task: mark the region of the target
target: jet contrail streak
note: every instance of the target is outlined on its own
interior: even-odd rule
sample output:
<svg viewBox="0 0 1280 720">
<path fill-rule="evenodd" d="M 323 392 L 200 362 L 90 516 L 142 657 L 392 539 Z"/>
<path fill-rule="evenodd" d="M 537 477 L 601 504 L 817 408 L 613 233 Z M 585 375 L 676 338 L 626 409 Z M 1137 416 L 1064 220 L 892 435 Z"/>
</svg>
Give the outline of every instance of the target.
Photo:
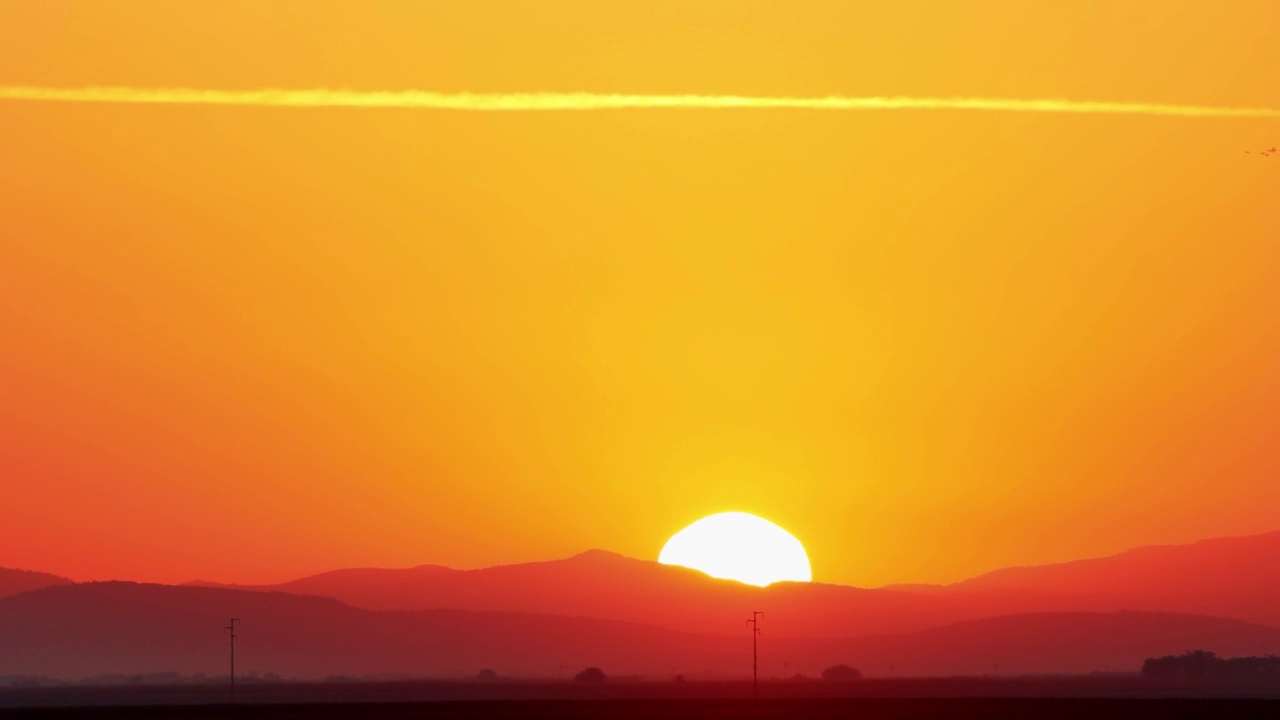
<svg viewBox="0 0 1280 720">
<path fill-rule="evenodd" d="M 1233 107 L 1051 99 L 1020 99 L 969 97 L 784 97 L 729 95 L 670 95 L 567 93 L 445 93 L 415 90 L 399 91 L 362 91 L 342 89 L 287 89 L 221 90 L 180 88 L 97 87 L 61 88 L 22 86 L 0 86 L 0 100 L 93 103 L 202 105 L 313 108 L 401 108 L 470 111 L 590 111 L 632 109 L 782 109 L 836 111 L 871 110 L 969 110 L 999 112 L 1101 114 L 1227 118 L 1280 118 L 1280 109 L 1263 107 Z"/>
</svg>

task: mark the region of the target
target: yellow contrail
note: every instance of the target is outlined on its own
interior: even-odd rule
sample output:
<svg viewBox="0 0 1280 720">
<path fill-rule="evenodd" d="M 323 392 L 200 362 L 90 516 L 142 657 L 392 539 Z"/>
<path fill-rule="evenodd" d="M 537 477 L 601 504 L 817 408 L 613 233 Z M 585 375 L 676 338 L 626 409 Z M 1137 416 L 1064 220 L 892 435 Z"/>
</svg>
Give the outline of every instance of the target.
<svg viewBox="0 0 1280 720">
<path fill-rule="evenodd" d="M 466 111 L 589 111 L 631 109 L 783 109 L 836 111 L 861 110 L 968 110 L 1005 112 L 1102 114 L 1225 118 L 1280 118 L 1280 109 L 1263 107 L 1233 107 L 1051 99 L 1021 99 L 970 97 L 857 97 L 853 96 L 789 97 L 730 95 L 689 95 L 566 93 L 446 93 L 416 90 L 398 91 L 361 91 L 345 89 L 285 89 L 221 90 L 180 88 L 97 87 L 59 88 L 24 86 L 0 86 L 0 100 L 93 103 L 207 105 L 312 108 L 343 107 L 376 108 L 409 108 Z"/>
</svg>

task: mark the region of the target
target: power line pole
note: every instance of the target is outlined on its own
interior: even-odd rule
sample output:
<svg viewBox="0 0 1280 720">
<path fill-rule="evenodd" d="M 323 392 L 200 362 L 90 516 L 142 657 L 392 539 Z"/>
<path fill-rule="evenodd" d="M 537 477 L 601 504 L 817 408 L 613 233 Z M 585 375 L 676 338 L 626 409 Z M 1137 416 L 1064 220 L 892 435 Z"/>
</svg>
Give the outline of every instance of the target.
<svg viewBox="0 0 1280 720">
<path fill-rule="evenodd" d="M 229 631 L 230 645 L 230 690 L 231 700 L 234 701 L 235 695 L 235 652 L 237 636 L 236 629 L 239 619 L 232 617 L 229 624 L 223 629 Z"/>
<path fill-rule="evenodd" d="M 745 622 L 752 628 L 753 668 L 753 697 L 758 700 L 758 662 L 757 639 L 760 634 L 759 619 L 764 613 L 760 611 L 754 611 L 752 617 Z"/>
</svg>

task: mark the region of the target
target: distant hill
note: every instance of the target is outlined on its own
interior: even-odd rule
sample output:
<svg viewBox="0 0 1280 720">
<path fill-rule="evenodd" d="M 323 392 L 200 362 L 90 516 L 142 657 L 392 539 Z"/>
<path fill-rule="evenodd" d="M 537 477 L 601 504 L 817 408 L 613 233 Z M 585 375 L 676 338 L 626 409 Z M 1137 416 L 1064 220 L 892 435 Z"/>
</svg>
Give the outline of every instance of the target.
<svg viewBox="0 0 1280 720">
<path fill-rule="evenodd" d="M 52 586 L 71 584 L 69 579 L 46 573 L 14 569 L 0 568 L 0 598 Z"/>
<path fill-rule="evenodd" d="M 750 640 L 744 629 L 734 638 L 694 635 L 630 623 L 548 615 L 454 611 L 382 612 L 357 609 L 332 599 L 272 592 L 117 583 L 89 583 L 48 588 L 0 599 L 0 633 L 6 648 L 0 655 L 0 673 L 74 678 L 97 675 L 173 671 L 214 676 L 225 673 L 228 644 L 223 628 L 232 614 L 242 619 L 237 659 L 241 672 L 273 672 L 292 677 L 381 674 L 470 677 L 486 666 L 508 676 L 565 677 L 594 664 L 615 675 L 744 677 L 750 671 Z M 761 668 L 765 677 L 802 673 L 814 676 L 830 664 L 849 663 L 872 675 L 887 675 L 891 664 L 899 675 L 989 674 L 997 663 L 1001 674 L 1082 672 L 1100 669 L 1137 670 L 1144 658 L 1203 647 L 1227 656 L 1280 652 L 1280 630 L 1224 619 L 1149 613 L 1070 613 L 995 618 L 914 633 L 836 640 L 790 639 L 760 636 Z M 723 613 L 737 617 L 743 609 L 729 606 Z"/>
<path fill-rule="evenodd" d="M 595 550 L 562 560 L 502 566 L 466 571 L 430 565 L 403 570 L 369 569 L 338 570 L 274 586 L 255 588 L 332 597 L 365 609 L 408 610 L 452 608 L 483 611 L 522 611 L 638 622 L 698 634 L 739 635 L 740 619 L 724 611 L 729 607 L 765 611 L 767 631 L 778 637 L 843 637 L 915 631 L 970 620 L 1028 613 L 1137 610 L 1209 615 L 1280 626 L 1280 537 L 1280 533 L 1206 541 L 1189 545 L 1143 548 L 1109 557 L 1045 566 L 1002 570 L 948 586 L 917 585 L 870 589 L 815 583 L 779 583 L 763 589 L 711 578 L 698 572 Z"/>
<path fill-rule="evenodd" d="M 1052 597 L 1090 597 L 1088 605 L 1140 610 L 1157 610 L 1231 617 L 1264 624 L 1280 625 L 1280 531 L 1252 536 L 1212 539 L 1184 545 L 1142 547 L 1111 556 L 1050 565 L 1002 569 L 942 588 L 942 594 L 954 597 L 966 594 L 1021 593 Z"/>
</svg>

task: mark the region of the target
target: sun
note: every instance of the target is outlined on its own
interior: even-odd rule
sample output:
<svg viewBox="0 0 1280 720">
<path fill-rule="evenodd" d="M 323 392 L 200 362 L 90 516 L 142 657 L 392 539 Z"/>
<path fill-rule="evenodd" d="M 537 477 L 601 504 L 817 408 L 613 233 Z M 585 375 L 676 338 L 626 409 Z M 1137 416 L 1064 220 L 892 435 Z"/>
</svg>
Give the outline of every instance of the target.
<svg viewBox="0 0 1280 720">
<path fill-rule="evenodd" d="M 660 552 L 659 563 L 696 569 L 717 578 L 730 579 L 759 586 L 781 581 L 809 582 L 812 578 L 810 564 L 803 545 L 785 529 L 763 518 L 744 512 L 724 512 L 705 517 L 691 524 L 671 537 Z"/>
</svg>

